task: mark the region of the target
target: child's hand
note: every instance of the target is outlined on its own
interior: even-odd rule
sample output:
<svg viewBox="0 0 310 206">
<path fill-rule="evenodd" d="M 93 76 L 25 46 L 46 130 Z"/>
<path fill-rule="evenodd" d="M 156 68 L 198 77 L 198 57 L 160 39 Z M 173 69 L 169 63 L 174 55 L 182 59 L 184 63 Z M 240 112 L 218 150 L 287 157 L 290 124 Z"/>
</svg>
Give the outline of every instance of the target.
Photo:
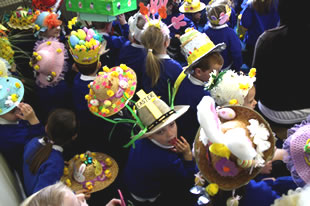
<svg viewBox="0 0 310 206">
<path fill-rule="evenodd" d="M 261 171 L 261 174 L 270 174 L 272 169 L 272 161 L 268 161 Z"/>
<path fill-rule="evenodd" d="M 26 120 L 32 125 L 38 124 L 39 122 L 39 121 L 32 107 L 28 104 L 21 102 L 20 104 L 19 102 L 18 108 L 20 109 L 20 113 L 16 114 L 17 117 L 21 119 Z"/>
<path fill-rule="evenodd" d="M 185 160 L 190 161 L 191 161 L 193 157 L 192 158 L 192 154 L 191 149 L 189 144 L 184 137 L 180 136 L 181 140 L 177 139 L 174 146 L 175 148 L 172 150 L 178 153 L 182 153 Z"/>
<path fill-rule="evenodd" d="M 117 16 L 120 23 L 122 25 L 126 24 L 127 22 L 124 14 L 121 14 Z"/>
<path fill-rule="evenodd" d="M 91 196 L 90 192 L 88 192 L 90 191 L 86 189 L 82 189 L 77 191 L 74 193 L 79 194 L 84 194 L 85 199 L 89 199 Z"/>
<path fill-rule="evenodd" d="M 116 206 L 121 205 L 121 200 L 113 198 L 113 199 L 109 201 L 106 205 L 107 206 Z"/>
</svg>

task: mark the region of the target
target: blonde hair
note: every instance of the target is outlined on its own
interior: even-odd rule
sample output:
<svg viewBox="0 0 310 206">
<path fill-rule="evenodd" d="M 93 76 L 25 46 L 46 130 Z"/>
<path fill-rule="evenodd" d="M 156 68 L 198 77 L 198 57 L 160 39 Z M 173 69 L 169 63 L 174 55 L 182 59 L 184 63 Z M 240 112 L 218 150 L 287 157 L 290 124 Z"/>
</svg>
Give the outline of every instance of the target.
<svg viewBox="0 0 310 206">
<path fill-rule="evenodd" d="M 54 184 L 46 187 L 42 189 L 36 193 L 27 198 L 20 206 L 41 206 L 45 205 L 52 206 L 63 206 L 64 198 L 65 195 L 67 191 L 71 191 L 71 189 L 61 182 L 58 182 Z"/>
<path fill-rule="evenodd" d="M 151 25 L 147 27 L 147 28 L 141 36 L 141 42 L 143 45 L 148 51 L 146 59 L 146 71 L 147 75 L 151 78 L 153 88 L 156 84 L 160 76 L 161 62 L 159 58 L 155 55 L 161 54 L 160 53 L 164 48 L 164 43 L 167 41 L 168 37 L 162 33 L 161 29 L 154 25 Z"/>
</svg>

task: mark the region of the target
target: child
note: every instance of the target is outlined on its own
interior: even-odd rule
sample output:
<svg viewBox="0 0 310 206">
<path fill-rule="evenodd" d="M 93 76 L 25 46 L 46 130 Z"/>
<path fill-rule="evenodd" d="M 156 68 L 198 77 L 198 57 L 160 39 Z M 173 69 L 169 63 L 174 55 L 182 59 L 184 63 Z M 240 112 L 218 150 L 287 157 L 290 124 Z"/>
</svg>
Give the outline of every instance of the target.
<svg viewBox="0 0 310 206">
<path fill-rule="evenodd" d="M 24 145 L 32 138 L 36 136 L 44 134 L 44 127 L 39 121 L 34 111 L 30 105 L 25 103 L 21 102 L 24 94 L 24 87 L 21 81 L 13 77 L 0 77 L 0 151 L 4 156 L 11 167 L 11 168 L 16 170 L 22 178 L 22 156 L 24 149 Z"/>
<path fill-rule="evenodd" d="M 210 74 L 213 70 L 220 71 L 222 67 L 224 62 L 223 58 L 220 53 L 225 47 L 225 44 L 214 45 L 210 39 L 203 33 L 201 33 L 196 30 L 187 29 L 185 34 L 180 37 L 181 41 L 181 45 L 182 51 L 189 60 L 194 62 L 188 65 L 185 72 L 188 73 L 187 77 L 179 84 L 179 88 L 175 97 L 175 105 L 190 105 L 189 112 L 185 114 L 176 121 L 180 125 L 190 125 L 187 127 L 179 127 L 178 132 L 184 135 L 185 139 L 192 145 L 194 138 L 199 127 L 199 124 L 197 118 L 197 111 L 196 107 L 201 100 L 203 96 L 210 95 L 209 91 L 205 90 L 204 87 L 209 80 Z M 190 45 L 194 45 L 198 49 L 206 47 L 207 44 L 213 45 L 207 50 L 197 55 L 195 51 L 188 48 Z M 191 39 L 190 41 L 186 41 L 186 36 L 190 36 L 196 34 L 196 38 Z M 194 56 L 194 60 L 191 60 L 192 56 Z"/>
<path fill-rule="evenodd" d="M 230 68 L 236 71 L 239 71 L 243 63 L 242 57 L 241 44 L 239 39 L 235 31 L 230 27 L 227 24 L 231 14 L 231 9 L 228 4 L 225 0 L 215 0 L 207 5 L 207 14 L 208 22 L 203 30 L 215 44 L 224 42 L 228 48 L 221 53 L 224 59 L 224 64 L 223 69 L 227 69 Z"/>
<path fill-rule="evenodd" d="M 33 138 L 30 142 L 25 145 L 25 149 L 23 157 L 24 162 L 23 165 L 24 183 L 26 192 L 28 196 L 34 193 L 47 186 L 55 183 L 60 180 L 64 170 L 64 160 L 62 155 L 63 149 L 62 147 L 77 137 L 77 121 L 75 115 L 72 111 L 64 109 L 56 109 L 51 112 L 48 118 L 47 123 L 45 127 L 46 135 L 41 138 Z"/>
<path fill-rule="evenodd" d="M 36 80 L 35 91 L 36 103 L 39 114 L 39 119 L 44 123 L 46 122 L 47 114 L 52 110 L 56 108 L 68 108 L 72 105 L 71 100 L 71 90 L 68 84 L 64 79 L 65 74 L 67 70 L 67 66 L 66 59 L 68 58 L 66 50 L 64 44 L 60 42 L 54 38 L 50 38 L 46 40 L 38 41 L 34 49 L 33 55 L 30 61 L 30 65 L 34 68 Z"/>
<path fill-rule="evenodd" d="M 58 13 L 46 11 L 42 11 L 38 16 L 35 22 L 35 27 L 36 33 L 35 31 L 34 36 L 38 38 L 39 40 L 51 38 L 51 37 L 56 38 L 60 38 L 61 33 L 61 29 L 62 21 L 57 19 L 60 17 L 60 14 Z"/>
<path fill-rule="evenodd" d="M 147 95 L 141 90 L 137 93 L 140 99 L 136 104 L 138 116 L 142 122 L 148 129 L 146 133 L 141 137 L 145 138 L 135 141 L 135 148 L 131 148 L 124 174 L 125 185 L 129 193 L 129 199 L 132 199 L 135 205 L 146 205 L 151 203 L 155 205 L 166 205 L 163 203 L 160 204 L 161 199 L 165 197 L 165 192 L 169 199 L 179 200 L 186 202 L 184 195 L 189 190 L 185 187 L 189 182 L 193 181 L 194 174 L 197 170 L 195 162 L 192 156 L 190 145 L 182 136 L 178 139 L 176 119 L 182 115 L 188 110 L 189 106 L 175 106 L 173 110 L 163 101 L 156 96 L 153 92 Z M 178 198 L 174 199 L 172 194 L 178 194 Z M 154 108 L 151 110 L 147 109 L 150 107 Z M 178 189 L 174 184 L 178 185 Z M 147 99 L 151 100 L 148 103 Z M 177 153 L 180 153 L 180 158 Z"/>
<path fill-rule="evenodd" d="M 141 43 L 141 37 L 143 30 L 144 24 L 145 26 L 146 21 L 141 13 L 137 12 L 136 14 L 130 17 L 128 21 L 130 33 L 129 36 L 130 41 L 126 41 L 125 43 L 120 50 L 119 57 L 118 55 L 117 65 L 124 64 L 133 69 L 134 69 L 135 72 L 137 76 L 138 82 L 138 86 L 137 90 L 141 89 L 143 85 L 139 85 L 142 80 L 143 69 L 145 71 L 145 67 L 143 63 L 141 63 L 141 59 L 145 59 L 146 55 L 145 49 L 143 45 Z"/>
<path fill-rule="evenodd" d="M 247 66 L 250 67 L 252 66 L 252 61 L 254 52 L 254 48 L 257 40 L 260 35 L 266 30 L 274 28 L 278 26 L 280 18 L 278 12 L 278 1 L 274 0 L 255 0 L 251 1 L 248 1 L 243 9 L 240 14 L 241 16 L 240 25 L 247 30 L 245 36 L 244 42 L 245 44 L 244 61 Z"/>
<path fill-rule="evenodd" d="M 142 81 L 142 88 L 148 92 L 153 91 L 161 97 L 164 102 L 169 103 L 168 84 L 173 85 L 175 81 L 179 75 L 182 71 L 181 65 L 177 62 L 169 57 L 167 53 L 167 49 L 170 43 L 169 29 L 166 24 L 159 20 L 151 20 L 145 24 L 144 32 L 141 37 L 141 42 L 147 50 L 146 63 L 146 68 L 143 74 Z"/>
<path fill-rule="evenodd" d="M 201 32 L 202 32 L 204 25 L 200 25 L 201 18 L 202 14 L 202 12 L 206 7 L 206 5 L 198 0 L 187 0 L 179 7 L 179 11 L 182 13 L 185 13 L 186 17 L 190 19 L 194 23 L 195 27 L 194 28 Z"/>
</svg>

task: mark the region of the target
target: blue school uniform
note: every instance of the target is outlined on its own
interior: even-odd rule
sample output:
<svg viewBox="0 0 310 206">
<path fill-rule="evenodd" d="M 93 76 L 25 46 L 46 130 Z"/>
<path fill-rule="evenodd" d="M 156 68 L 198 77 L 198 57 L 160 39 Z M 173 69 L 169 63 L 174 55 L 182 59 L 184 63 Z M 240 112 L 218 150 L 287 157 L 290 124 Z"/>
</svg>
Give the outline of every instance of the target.
<svg viewBox="0 0 310 206">
<path fill-rule="evenodd" d="M 169 79 L 171 88 L 173 87 L 174 83 L 179 75 L 182 71 L 182 67 L 179 63 L 172 59 L 167 55 L 158 55 L 162 62 L 161 67 L 161 71 L 159 79 L 157 83 L 154 87 L 152 87 L 151 82 L 151 78 L 144 72 L 142 80 L 142 86 L 144 90 L 148 93 L 152 91 L 154 91 L 157 96 L 161 96 L 161 99 L 167 103 L 168 105 L 169 103 L 168 82 Z"/>
<path fill-rule="evenodd" d="M 241 10 L 241 15 L 242 15 L 240 23 L 243 27 L 247 28 L 247 33 L 246 31 L 244 42 L 252 47 L 254 47 L 258 38 L 264 31 L 275 27 L 278 26 L 279 20 L 279 15 L 277 9 L 277 4 L 271 5 L 271 9 L 269 13 L 267 14 L 262 15 L 255 11 L 252 7 L 251 1 L 246 3 L 242 11 Z"/>
<path fill-rule="evenodd" d="M 58 108 L 62 108 L 71 109 L 72 105 L 71 89 L 70 88 L 66 80 L 62 80 L 55 86 L 49 86 L 42 88 L 36 85 L 35 89 L 37 101 L 36 100 L 37 106 L 38 116 L 40 120 L 44 125 L 46 121 L 48 114 L 54 109 Z"/>
<path fill-rule="evenodd" d="M 129 67 L 135 71 L 137 78 L 137 87 L 136 91 L 139 91 L 142 87 L 141 83 L 142 79 L 142 76 L 145 70 L 145 62 L 146 52 L 145 48 L 141 45 L 127 41 L 123 46 L 120 51 L 116 65 L 125 64 Z"/>
<path fill-rule="evenodd" d="M 35 125 L 30 125 L 28 121 L 21 120 L 15 124 L 14 123 L 8 124 L 4 124 L 2 118 L 0 118 L 0 151 L 4 156 L 9 164 L 12 168 L 17 170 L 22 175 L 22 158 L 25 144 L 29 141 L 34 137 L 40 136 L 45 134 L 44 126 L 40 123 Z"/>
<path fill-rule="evenodd" d="M 29 196 L 34 193 L 45 187 L 53 184 L 60 180 L 61 176 L 63 175 L 64 165 L 64 160 L 62 154 L 63 148 L 54 144 L 52 150 L 47 160 L 41 164 L 36 174 L 32 174 L 29 168 L 30 165 L 26 162 L 31 161 L 32 156 L 39 147 L 45 144 L 43 139 L 33 138 L 30 142 L 26 144 L 24 153 L 23 158 L 24 161 L 23 166 L 24 182 L 26 193 Z"/>
<path fill-rule="evenodd" d="M 153 198 L 161 194 L 164 188 L 163 186 L 168 184 L 174 180 L 174 179 L 179 180 L 179 183 L 189 181 L 193 181 L 195 173 L 198 171 L 194 160 L 190 161 L 186 161 L 178 156 L 179 155 L 168 148 L 165 148 L 157 142 L 151 141 L 148 137 L 135 142 L 135 149 L 131 148 L 126 166 L 124 172 L 124 180 L 129 192 L 140 198 Z M 170 185 L 171 187 L 175 187 L 175 185 Z"/>
<path fill-rule="evenodd" d="M 175 98 L 174 105 L 191 105 L 188 111 L 176 120 L 178 127 L 178 134 L 184 137 L 188 141 L 190 145 L 192 145 L 198 129 L 200 125 L 197 118 L 197 106 L 201 100 L 203 96 L 210 96 L 210 93 L 206 90 L 204 90 L 204 82 L 197 79 L 191 75 L 187 75 L 181 83 Z"/>
<path fill-rule="evenodd" d="M 242 56 L 242 50 L 240 41 L 234 30 L 231 28 L 226 24 L 224 24 L 220 26 L 213 26 L 209 23 L 208 22 L 204 28 L 203 32 L 206 33 L 213 43 L 216 44 L 224 42 L 226 45 L 226 49 L 221 52 L 222 57 L 223 55 L 224 62 L 223 69 L 228 68 L 230 68 L 236 71 L 239 71 L 243 63 Z"/>
</svg>

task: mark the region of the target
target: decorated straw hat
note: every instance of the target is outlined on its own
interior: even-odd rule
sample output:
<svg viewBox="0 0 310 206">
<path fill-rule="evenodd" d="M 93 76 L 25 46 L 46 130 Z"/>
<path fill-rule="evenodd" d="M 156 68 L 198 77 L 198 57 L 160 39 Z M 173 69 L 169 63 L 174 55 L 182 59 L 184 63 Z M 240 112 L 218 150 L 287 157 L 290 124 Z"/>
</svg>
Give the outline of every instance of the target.
<svg viewBox="0 0 310 206">
<path fill-rule="evenodd" d="M 75 155 L 69 162 L 69 165 L 64 167 L 64 173 L 61 179 L 62 183 L 63 182 L 73 190 L 76 191 L 83 189 L 87 189 L 92 193 L 102 190 L 109 186 L 116 178 L 118 174 L 119 168 L 117 162 L 113 158 L 106 154 L 97 152 L 91 152 L 87 151 L 87 152 L 80 154 Z"/>
<path fill-rule="evenodd" d="M 209 3 L 206 7 L 207 13 L 207 17 L 209 21 L 212 25 L 222 25 L 226 23 L 228 21 L 231 14 L 231 9 L 226 0 L 213 0 L 209 2 Z"/>
<path fill-rule="evenodd" d="M 310 166 L 310 116 L 308 116 L 306 120 L 303 121 L 299 124 L 294 125 L 291 129 L 288 130 L 288 137 L 283 144 L 283 148 L 288 153 L 284 156 L 283 160 L 286 164 L 286 165 L 289 170 L 294 181 L 298 186 L 302 187 L 310 183 L 310 176 L 309 172 Z"/>
<path fill-rule="evenodd" d="M 11 67 L 9 63 L 7 62 L 8 61 L 0 57 L 0 77 L 7 77 L 9 74 L 9 70 Z"/>
<path fill-rule="evenodd" d="M 187 105 L 182 105 L 174 106 L 174 110 L 170 107 L 153 92 L 147 94 L 141 89 L 137 94 L 139 98 L 135 105 L 138 116 L 143 124 L 147 128 L 147 132 L 141 137 L 147 137 L 174 121 L 184 114 L 190 107 Z"/>
<path fill-rule="evenodd" d="M 8 29 L 1 24 L 0 25 L 0 57 L 4 59 L 11 64 L 14 62 L 14 51 L 11 46 L 11 44 L 8 38 L 7 31 L 8 33 Z"/>
<path fill-rule="evenodd" d="M 38 13 L 29 8 L 18 7 L 15 11 L 12 11 L 12 13 L 8 22 L 7 21 L 8 26 L 14 29 L 16 29 L 25 30 L 34 28 L 35 24 L 34 23 L 37 17 Z"/>
<path fill-rule="evenodd" d="M 100 56 L 100 50 L 102 46 L 101 44 L 102 44 L 103 39 L 98 33 L 98 32 L 92 29 L 88 29 L 87 27 L 82 28 L 84 29 L 79 29 L 76 31 L 72 31 L 68 40 L 69 46 L 69 50 L 75 62 L 85 65 L 94 63 L 99 60 Z"/>
<path fill-rule="evenodd" d="M 255 74 L 256 76 L 256 69 L 252 68 L 247 76 L 241 72 L 239 74 L 232 70 L 223 70 L 218 74 L 214 70 L 210 75 L 209 81 L 206 86 L 206 88 L 219 106 L 230 105 L 244 105 L 244 100 L 247 95 L 249 91 L 253 86 L 256 79 Z"/>
<path fill-rule="evenodd" d="M 35 25 L 34 27 L 36 31 L 34 34 L 36 37 L 39 33 L 40 32 L 45 32 L 46 30 L 54 28 L 59 26 L 63 23 L 62 22 L 60 19 L 59 21 L 60 13 L 59 11 L 58 13 L 46 11 L 42 11 L 37 17 L 36 22 L 35 20 Z"/>
<path fill-rule="evenodd" d="M 204 3 L 200 2 L 200 0 L 185 0 L 183 4 L 180 6 L 179 11 L 183 13 L 194 13 L 202 11 L 206 7 Z"/>
<path fill-rule="evenodd" d="M 189 73 L 199 61 L 200 59 L 209 54 L 213 52 L 220 52 L 226 48 L 226 47 L 225 43 L 222 43 L 215 45 L 205 33 L 200 33 L 199 31 L 192 28 L 188 28 L 185 32 L 180 38 L 181 44 L 181 51 L 186 58 L 187 60 L 188 66 L 185 72 Z"/>
<path fill-rule="evenodd" d="M 113 115 L 117 113 L 126 106 L 128 102 L 133 96 L 135 92 L 137 81 L 135 72 L 124 64 L 119 65 L 110 69 L 106 66 L 103 67 L 103 71 L 99 72 L 94 81 L 92 81 L 89 85 L 90 90 L 89 94 L 85 97 L 88 103 L 89 110 L 97 116 L 102 117 L 108 117 Z"/>
<path fill-rule="evenodd" d="M 24 94 L 24 86 L 22 82 L 18 79 L 13 77 L 0 77 L 0 115 L 6 114 L 7 113 L 13 109 L 22 101 Z"/>
<path fill-rule="evenodd" d="M 37 73 L 36 80 L 36 84 L 41 87 L 51 86 L 55 85 L 64 78 L 64 73 L 66 70 L 66 64 L 65 59 L 67 59 L 67 52 L 63 43 L 59 42 L 56 38 L 52 38 L 37 42 L 34 48 L 33 56 L 29 64 L 34 68 Z"/>
<path fill-rule="evenodd" d="M 208 182 L 217 184 L 220 189 L 229 191 L 236 189 L 246 184 L 258 174 L 264 166 L 266 162 L 272 159 L 274 152 L 274 147 L 275 143 L 271 128 L 259 113 L 249 108 L 241 106 L 230 106 L 221 108 L 216 111 L 214 100 L 209 96 L 205 96 L 201 101 L 197 107 L 198 111 L 198 118 L 201 128 L 199 129 L 194 142 L 194 148 L 195 158 L 199 169 L 202 175 Z"/>
</svg>

